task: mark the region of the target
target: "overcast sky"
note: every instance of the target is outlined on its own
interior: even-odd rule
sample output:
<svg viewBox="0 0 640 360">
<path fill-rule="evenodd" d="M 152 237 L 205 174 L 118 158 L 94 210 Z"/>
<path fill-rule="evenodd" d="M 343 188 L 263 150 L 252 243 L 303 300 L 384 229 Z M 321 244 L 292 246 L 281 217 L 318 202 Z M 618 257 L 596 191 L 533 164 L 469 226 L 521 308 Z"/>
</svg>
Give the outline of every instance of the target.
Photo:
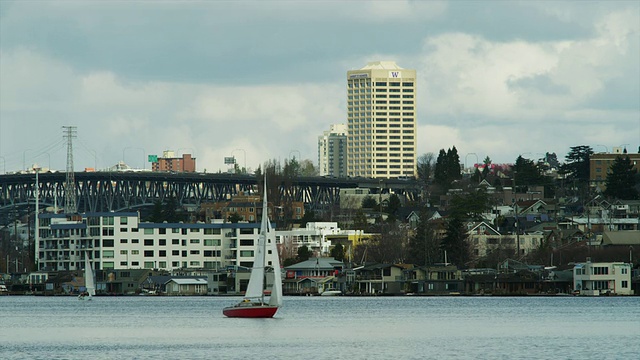
<svg viewBox="0 0 640 360">
<path fill-rule="evenodd" d="M 304 158 L 317 163 L 317 137 L 333 123 L 346 123 L 346 71 L 363 67 L 368 61 L 391 60 L 418 73 L 418 155 L 456 146 L 463 162 L 469 165 L 488 156 L 496 163 L 513 163 L 518 155 L 533 159 L 554 151 L 563 160 L 571 146 L 590 145 L 598 153 L 621 145 L 636 153 L 640 144 L 640 1 L 567 2 L 535 1 L 374 1 L 232 1 L 138 2 L 122 1 L 0 1 L 0 171 L 14 171 L 34 163 L 58 169 L 66 168 L 66 149 L 61 126 L 78 126 L 74 145 L 75 171 L 90 167 L 106 168 L 124 159 L 130 166 L 151 168 L 144 157 L 167 150 L 196 155 L 198 171 L 225 171 L 224 156 L 233 156 L 252 169 L 270 159 Z"/>
</svg>

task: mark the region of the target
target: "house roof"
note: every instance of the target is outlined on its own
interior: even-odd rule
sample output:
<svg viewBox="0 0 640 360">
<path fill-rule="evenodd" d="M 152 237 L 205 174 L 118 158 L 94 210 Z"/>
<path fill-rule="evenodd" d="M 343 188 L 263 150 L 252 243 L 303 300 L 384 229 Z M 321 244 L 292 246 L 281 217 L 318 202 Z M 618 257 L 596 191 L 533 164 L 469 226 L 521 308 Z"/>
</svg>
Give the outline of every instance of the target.
<svg viewBox="0 0 640 360">
<path fill-rule="evenodd" d="M 285 267 L 285 270 L 293 270 L 291 271 L 300 270 L 332 270 L 338 267 L 342 267 L 343 265 L 342 261 L 335 260 L 333 257 L 322 257 L 318 258 L 311 258 L 305 261 L 298 263 Z"/>
<path fill-rule="evenodd" d="M 626 231 L 604 231 L 603 236 L 602 245 L 629 245 L 627 246 L 636 245 L 640 245 L 640 230 L 628 230 Z"/>
<path fill-rule="evenodd" d="M 207 283 L 207 279 L 205 278 L 171 278 L 170 280 L 166 281 L 165 285 L 166 284 L 173 281 L 174 282 L 180 285 L 206 285 Z"/>
</svg>

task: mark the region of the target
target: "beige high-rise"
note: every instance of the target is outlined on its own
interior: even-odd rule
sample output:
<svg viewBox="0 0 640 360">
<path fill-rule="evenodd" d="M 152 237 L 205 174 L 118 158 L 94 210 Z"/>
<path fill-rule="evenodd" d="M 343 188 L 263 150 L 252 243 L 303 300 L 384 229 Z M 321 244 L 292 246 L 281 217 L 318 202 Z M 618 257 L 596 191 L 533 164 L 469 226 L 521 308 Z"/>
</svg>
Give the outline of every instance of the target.
<svg viewBox="0 0 640 360">
<path fill-rule="evenodd" d="M 363 69 L 347 71 L 347 100 L 348 122 L 347 151 L 347 175 L 377 178 L 389 178 L 416 176 L 417 121 L 416 110 L 416 71 L 402 68 L 392 61 L 369 62 Z"/>
</svg>

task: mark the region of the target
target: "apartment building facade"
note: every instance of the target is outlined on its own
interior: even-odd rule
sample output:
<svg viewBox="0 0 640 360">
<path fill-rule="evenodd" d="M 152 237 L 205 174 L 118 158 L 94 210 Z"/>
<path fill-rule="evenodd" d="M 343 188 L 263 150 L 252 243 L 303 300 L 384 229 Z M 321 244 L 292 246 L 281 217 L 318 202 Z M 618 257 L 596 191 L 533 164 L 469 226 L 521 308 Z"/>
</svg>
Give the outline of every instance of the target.
<svg viewBox="0 0 640 360">
<path fill-rule="evenodd" d="M 356 177 L 383 178 L 412 177 L 416 175 L 417 142 L 417 101 L 416 70 L 400 68 L 394 61 L 369 62 L 363 69 L 347 71 L 347 123 L 348 127 L 347 144 L 347 175 Z"/>
<path fill-rule="evenodd" d="M 318 168 L 320 176 L 326 176 L 342 178 L 347 176 L 347 137 L 348 131 L 347 125 L 343 124 L 332 124 L 329 131 L 325 131 L 322 135 L 318 137 Z"/>
<path fill-rule="evenodd" d="M 168 150 L 163 151 L 163 156 L 157 158 L 157 161 L 152 161 L 152 171 L 184 172 L 196 172 L 196 159 L 190 154 L 183 154 L 182 157 L 177 157 L 174 151 Z"/>
<path fill-rule="evenodd" d="M 55 271 L 70 270 L 78 270 L 84 267 L 84 258 L 88 253 L 95 269 L 160 269 L 164 270 L 187 269 L 220 269 L 230 266 L 241 266 L 250 268 L 253 263 L 260 223 L 229 223 L 219 220 L 213 223 L 153 223 L 141 222 L 137 212 L 112 213 L 106 212 L 68 215 L 62 214 L 43 214 L 39 216 L 40 228 L 35 251 L 39 270 Z"/>
</svg>

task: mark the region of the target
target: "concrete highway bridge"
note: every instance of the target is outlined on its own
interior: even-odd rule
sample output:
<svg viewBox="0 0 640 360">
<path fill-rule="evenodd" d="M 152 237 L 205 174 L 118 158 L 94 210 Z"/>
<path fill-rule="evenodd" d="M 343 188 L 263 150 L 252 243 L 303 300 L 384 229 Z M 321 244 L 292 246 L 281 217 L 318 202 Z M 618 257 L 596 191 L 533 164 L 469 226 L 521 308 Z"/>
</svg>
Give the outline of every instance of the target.
<svg viewBox="0 0 640 360">
<path fill-rule="evenodd" d="M 173 196 L 180 205 L 189 205 L 197 207 L 204 202 L 213 202 L 226 200 L 241 192 L 248 193 L 257 191 L 257 178 L 252 175 L 217 173 L 122 172 L 75 172 L 75 176 L 77 212 L 88 212 L 134 210 L 151 206 L 157 201 L 162 201 Z M 393 179 L 300 177 L 278 184 L 279 200 L 302 201 L 309 209 L 317 210 L 340 203 L 340 189 L 355 188 L 368 188 L 374 193 L 391 191 L 414 199 L 419 195 L 416 180 Z M 15 217 L 35 210 L 36 186 L 36 173 L 0 175 L 0 225 L 6 225 Z M 53 206 L 64 208 L 66 174 L 62 172 L 38 173 L 39 202 L 41 209 Z"/>
</svg>

